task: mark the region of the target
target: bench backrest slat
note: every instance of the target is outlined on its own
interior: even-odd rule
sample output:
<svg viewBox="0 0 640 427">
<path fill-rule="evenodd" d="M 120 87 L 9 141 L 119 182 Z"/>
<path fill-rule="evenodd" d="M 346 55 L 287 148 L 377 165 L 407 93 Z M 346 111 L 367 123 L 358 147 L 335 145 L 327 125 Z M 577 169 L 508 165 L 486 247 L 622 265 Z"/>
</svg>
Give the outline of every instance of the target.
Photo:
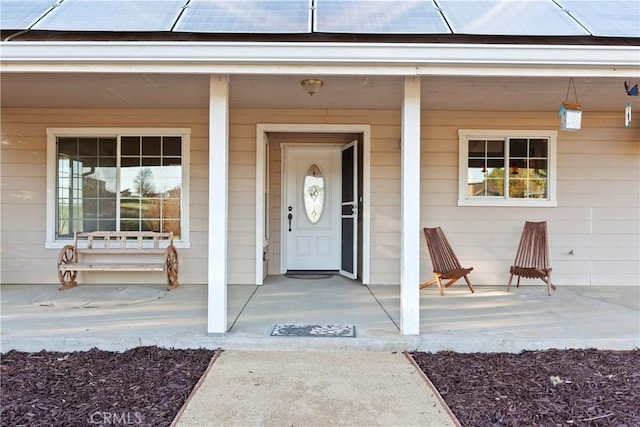
<svg viewBox="0 0 640 427">
<path fill-rule="evenodd" d="M 80 242 L 84 241 L 88 242 L 85 250 L 93 250 L 105 253 L 110 251 L 122 253 L 128 251 L 142 251 L 150 249 L 160 250 L 160 241 L 168 241 L 169 245 L 173 245 L 173 232 L 152 232 L 146 231 L 142 232 L 128 231 L 123 231 L 119 232 L 113 231 L 98 231 L 94 232 L 78 232 L 74 233 L 74 246 L 78 251 Z M 102 247 L 95 247 L 98 242 L 102 243 Z M 150 246 L 145 246 L 145 242 L 151 242 Z"/>
</svg>

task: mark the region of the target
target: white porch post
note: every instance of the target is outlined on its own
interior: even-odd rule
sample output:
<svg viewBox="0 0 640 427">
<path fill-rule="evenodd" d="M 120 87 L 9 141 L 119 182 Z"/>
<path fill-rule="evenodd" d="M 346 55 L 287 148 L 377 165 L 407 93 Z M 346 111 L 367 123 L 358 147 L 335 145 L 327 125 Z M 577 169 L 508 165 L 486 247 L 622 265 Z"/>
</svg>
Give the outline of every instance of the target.
<svg viewBox="0 0 640 427">
<path fill-rule="evenodd" d="M 210 80 L 209 117 L 209 181 L 208 266 L 208 334 L 223 334 L 227 332 L 227 237 L 228 201 L 228 75 L 211 75 Z"/>
<path fill-rule="evenodd" d="M 401 295 L 401 335 L 420 335 L 420 320 L 419 316 L 420 300 L 419 284 L 420 248 L 420 77 L 405 77 L 402 110 L 401 173 L 401 277 L 400 281 Z"/>
</svg>

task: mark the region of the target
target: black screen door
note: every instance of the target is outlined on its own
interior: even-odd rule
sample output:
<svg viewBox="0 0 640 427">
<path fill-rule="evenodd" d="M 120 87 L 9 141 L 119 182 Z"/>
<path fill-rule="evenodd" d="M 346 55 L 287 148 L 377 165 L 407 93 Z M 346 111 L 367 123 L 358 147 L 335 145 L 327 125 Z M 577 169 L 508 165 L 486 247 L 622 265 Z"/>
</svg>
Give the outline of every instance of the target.
<svg viewBox="0 0 640 427">
<path fill-rule="evenodd" d="M 352 279 L 357 279 L 357 252 L 358 248 L 357 241 L 358 196 L 357 167 L 357 142 L 355 141 L 346 145 L 342 149 L 342 184 L 341 207 L 341 274 Z"/>
</svg>

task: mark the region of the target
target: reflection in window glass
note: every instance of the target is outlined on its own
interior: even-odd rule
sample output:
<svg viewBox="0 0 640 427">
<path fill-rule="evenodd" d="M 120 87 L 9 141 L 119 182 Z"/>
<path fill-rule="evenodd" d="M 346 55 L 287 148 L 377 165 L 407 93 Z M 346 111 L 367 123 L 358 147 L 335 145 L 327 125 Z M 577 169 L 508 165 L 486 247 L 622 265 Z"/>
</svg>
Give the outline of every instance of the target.
<svg viewBox="0 0 640 427">
<path fill-rule="evenodd" d="M 322 172 L 317 164 L 312 164 L 308 169 L 305 175 L 303 186 L 303 193 L 305 212 L 308 219 L 312 224 L 316 224 L 319 221 L 323 211 L 324 205 L 325 181 Z"/>
<path fill-rule="evenodd" d="M 180 239 L 180 215 L 182 179 L 182 148 L 181 137 L 143 136 L 125 136 L 117 138 L 57 138 L 57 169 L 57 238 L 72 237 L 75 231 L 172 231 L 176 239 Z M 116 156 L 118 143 L 120 147 L 120 160 Z"/>
<path fill-rule="evenodd" d="M 467 197 L 495 197 L 504 198 L 507 194 L 509 199 L 548 198 L 548 138 L 524 138 L 510 138 L 506 141 L 501 139 L 488 140 L 478 139 L 470 139 L 468 143 L 467 176 Z"/>
<path fill-rule="evenodd" d="M 116 138 L 88 138 L 58 138 L 57 187 L 58 208 L 57 213 L 57 237 L 71 237 L 75 231 L 84 231 L 113 230 L 116 218 Z"/>
<path fill-rule="evenodd" d="M 504 196 L 504 161 L 505 157 L 503 140 L 470 140 L 469 142 L 467 186 L 468 190 L 468 196 L 481 196 L 485 197 L 498 196 Z"/>
<path fill-rule="evenodd" d="M 509 177 L 509 197 L 518 199 L 527 198 L 547 198 L 548 171 L 547 164 L 548 160 L 547 149 L 548 144 L 546 139 L 534 138 L 510 138 L 509 143 L 510 158 Z"/>
</svg>

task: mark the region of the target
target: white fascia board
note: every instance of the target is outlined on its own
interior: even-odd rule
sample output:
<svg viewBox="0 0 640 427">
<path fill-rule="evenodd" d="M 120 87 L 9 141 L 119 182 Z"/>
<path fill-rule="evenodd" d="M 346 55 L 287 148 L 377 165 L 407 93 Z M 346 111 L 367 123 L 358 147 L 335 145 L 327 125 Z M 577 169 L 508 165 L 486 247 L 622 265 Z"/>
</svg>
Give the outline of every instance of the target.
<svg viewBox="0 0 640 427">
<path fill-rule="evenodd" d="M 3 72 L 161 72 L 251 74 L 293 74 L 313 72 L 326 74 L 433 75 L 529 75 L 636 76 L 640 67 L 640 46 L 576 45 L 456 44 L 362 43 L 272 43 L 230 42 L 23 42 L 0 42 L 1 55 L 0 64 Z"/>
</svg>

